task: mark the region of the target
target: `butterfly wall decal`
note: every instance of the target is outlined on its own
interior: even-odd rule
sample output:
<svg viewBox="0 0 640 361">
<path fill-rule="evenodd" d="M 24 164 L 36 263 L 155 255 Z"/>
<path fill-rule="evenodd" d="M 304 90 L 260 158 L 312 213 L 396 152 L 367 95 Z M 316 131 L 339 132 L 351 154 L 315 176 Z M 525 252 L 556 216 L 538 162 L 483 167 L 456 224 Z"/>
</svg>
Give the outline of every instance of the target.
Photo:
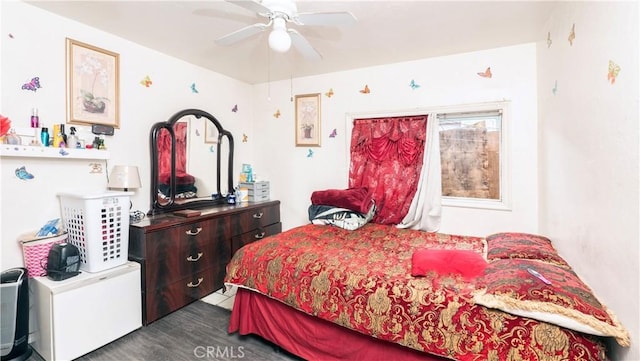
<svg viewBox="0 0 640 361">
<path fill-rule="evenodd" d="M 272 115 L 276 118 L 279 118 L 281 114 L 280 110 L 278 108 L 277 111 Z"/>
<path fill-rule="evenodd" d="M 29 180 L 34 178 L 34 176 L 30 173 L 27 171 L 25 166 L 21 166 L 23 167 L 20 167 L 15 170 L 15 174 L 19 179 L 24 180 Z"/>
<path fill-rule="evenodd" d="M 335 138 L 337 134 L 337 130 L 335 127 L 330 134 L 329 137 L 331 138 Z"/>
<path fill-rule="evenodd" d="M 552 44 L 551 35 L 550 37 L 550 32 L 548 32 L 547 39 L 547 46 L 549 49 Z"/>
<path fill-rule="evenodd" d="M 37 89 L 41 88 L 41 83 L 40 85 L 39 77 L 34 77 L 28 82 L 22 85 L 21 89 L 26 90 L 28 90 L 36 92 L 38 90 Z"/>
<path fill-rule="evenodd" d="M 359 92 L 364 94 L 368 94 L 370 93 L 370 89 L 369 89 L 368 85 L 365 85 L 363 89 L 359 90 Z"/>
<path fill-rule="evenodd" d="M 209 151 L 212 153 L 216 152 L 215 151 L 215 149 L 214 145 L 212 145 L 209 147 Z"/>
<path fill-rule="evenodd" d="M 191 84 L 190 88 L 192 93 L 199 93 L 199 91 L 197 90 L 195 82 Z"/>
<path fill-rule="evenodd" d="M 573 41 L 574 41 L 576 36 L 575 31 L 575 22 L 572 26 L 570 33 L 568 37 L 568 40 L 571 46 L 573 45 Z"/>
<path fill-rule="evenodd" d="M 492 74 L 491 69 L 490 67 L 486 67 L 488 68 L 483 72 L 478 72 L 477 74 L 481 77 L 488 78 L 492 78 Z"/>
<path fill-rule="evenodd" d="M 236 103 L 232 109 L 232 112 L 237 112 L 238 110 L 238 106 Z"/>
<path fill-rule="evenodd" d="M 9 38 L 14 39 L 14 35 L 11 33 L 9 33 L 8 36 Z"/>
<path fill-rule="evenodd" d="M 552 91 L 555 96 L 556 95 L 558 88 L 558 84 L 556 79 L 553 89 L 552 87 Z"/>
<path fill-rule="evenodd" d="M 196 136 L 200 136 L 200 131 L 197 129 L 195 129 L 195 132 Z"/>
<path fill-rule="evenodd" d="M 152 85 L 152 81 L 150 77 L 147 74 L 140 82 L 140 84 L 146 87 L 150 87 Z"/>
<path fill-rule="evenodd" d="M 610 81 L 610 84 L 614 84 L 619 73 L 621 69 L 620 66 L 611 60 L 609 60 L 608 71 L 607 79 Z"/>
<path fill-rule="evenodd" d="M 60 155 L 65 156 L 69 155 L 69 154 L 64 148 L 60 148 L 59 154 L 62 154 Z"/>
<path fill-rule="evenodd" d="M 248 140 L 248 136 L 244 133 L 243 132 L 242 141 L 244 143 L 246 143 Z"/>
<path fill-rule="evenodd" d="M 312 149 L 308 149 L 307 158 L 309 158 L 313 157 L 314 153 Z"/>
<path fill-rule="evenodd" d="M 409 86 L 414 90 L 420 87 L 422 85 L 417 84 L 413 78 L 410 82 Z"/>
<path fill-rule="evenodd" d="M 330 98 L 334 95 L 334 92 L 332 88 L 330 88 L 328 92 L 325 93 L 325 97 L 326 96 Z"/>
</svg>

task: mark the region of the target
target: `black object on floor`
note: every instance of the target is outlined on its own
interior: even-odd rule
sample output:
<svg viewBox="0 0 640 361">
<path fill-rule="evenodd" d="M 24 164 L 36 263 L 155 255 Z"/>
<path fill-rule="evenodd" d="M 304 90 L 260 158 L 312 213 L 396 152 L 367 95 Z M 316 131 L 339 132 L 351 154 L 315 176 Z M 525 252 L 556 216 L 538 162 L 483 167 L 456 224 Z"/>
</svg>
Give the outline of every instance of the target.
<svg viewBox="0 0 640 361">
<path fill-rule="evenodd" d="M 1 272 L 0 292 L 2 315 L 0 336 L 1 340 L 0 345 L 0 353 L 2 361 L 22 361 L 28 359 L 32 353 L 32 349 L 28 343 L 29 331 L 29 303 L 28 272 L 26 268 L 14 268 Z"/>
</svg>

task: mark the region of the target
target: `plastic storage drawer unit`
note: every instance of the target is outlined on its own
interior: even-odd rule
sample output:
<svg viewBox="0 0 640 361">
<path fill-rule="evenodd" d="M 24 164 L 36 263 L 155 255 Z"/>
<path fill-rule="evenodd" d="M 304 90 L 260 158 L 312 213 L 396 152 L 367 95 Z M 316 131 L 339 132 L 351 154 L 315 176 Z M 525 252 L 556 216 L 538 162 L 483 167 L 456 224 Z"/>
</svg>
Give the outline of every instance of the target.
<svg viewBox="0 0 640 361">
<path fill-rule="evenodd" d="M 270 195 L 269 182 L 267 181 L 261 181 L 257 182 L 250 182 L 240 183 L 240 188 L 246 188 L 248 191 L 248 198 L 249 202 L 253 202 L 266 201 L 270 199 Z"/>
</svg>

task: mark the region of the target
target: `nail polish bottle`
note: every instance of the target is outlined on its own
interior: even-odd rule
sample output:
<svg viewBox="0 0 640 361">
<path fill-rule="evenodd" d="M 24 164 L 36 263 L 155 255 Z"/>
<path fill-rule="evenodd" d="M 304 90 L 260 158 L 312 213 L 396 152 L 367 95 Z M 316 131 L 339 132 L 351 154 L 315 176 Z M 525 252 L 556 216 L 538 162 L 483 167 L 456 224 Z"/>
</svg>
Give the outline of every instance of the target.
<svg viewBox="0 0 640 361">
<path fill-rule="evenodd" d="M 32 128 L 39 128 L 39 119 L 38 112 L 37 108 L 32 108 L 32 113 L 30 121 L 31 121 L 30 123 Z"/>
</svg>

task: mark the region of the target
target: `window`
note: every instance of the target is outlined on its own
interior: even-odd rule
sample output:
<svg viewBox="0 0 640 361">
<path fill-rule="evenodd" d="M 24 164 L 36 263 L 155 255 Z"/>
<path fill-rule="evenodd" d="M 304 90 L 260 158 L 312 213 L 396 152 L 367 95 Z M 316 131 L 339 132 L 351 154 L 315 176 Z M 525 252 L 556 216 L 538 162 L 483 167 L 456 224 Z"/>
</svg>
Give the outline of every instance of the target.
<svg viewBox="0 0 640 361">
<path fill-rule="evenodd" d="M 506 167 L 505 124 L 503 107 L 496 107 L 492 109 L 483 109 L 460 112 L 452 111 L 438 114 L 440 150 L 442 174 L 442 187 L 443 205 L 498 209 L 509 209 L 508 198 L 508 188 Z"/>
<path fill-rule="evenodd" d="M 502 210 L 510 210 L 509 139 L 509 101 L 422 108 L 395 112 L 348 114 L 345 122 L 346 149 L 350 149 L 351 129 L 354 119 L 400 116 L 412 116 L 438 113 L 442 177 L 442 206 L 449 206 Z M 349 168 L 349 154 L 345 168 Z"/>
</svg>

